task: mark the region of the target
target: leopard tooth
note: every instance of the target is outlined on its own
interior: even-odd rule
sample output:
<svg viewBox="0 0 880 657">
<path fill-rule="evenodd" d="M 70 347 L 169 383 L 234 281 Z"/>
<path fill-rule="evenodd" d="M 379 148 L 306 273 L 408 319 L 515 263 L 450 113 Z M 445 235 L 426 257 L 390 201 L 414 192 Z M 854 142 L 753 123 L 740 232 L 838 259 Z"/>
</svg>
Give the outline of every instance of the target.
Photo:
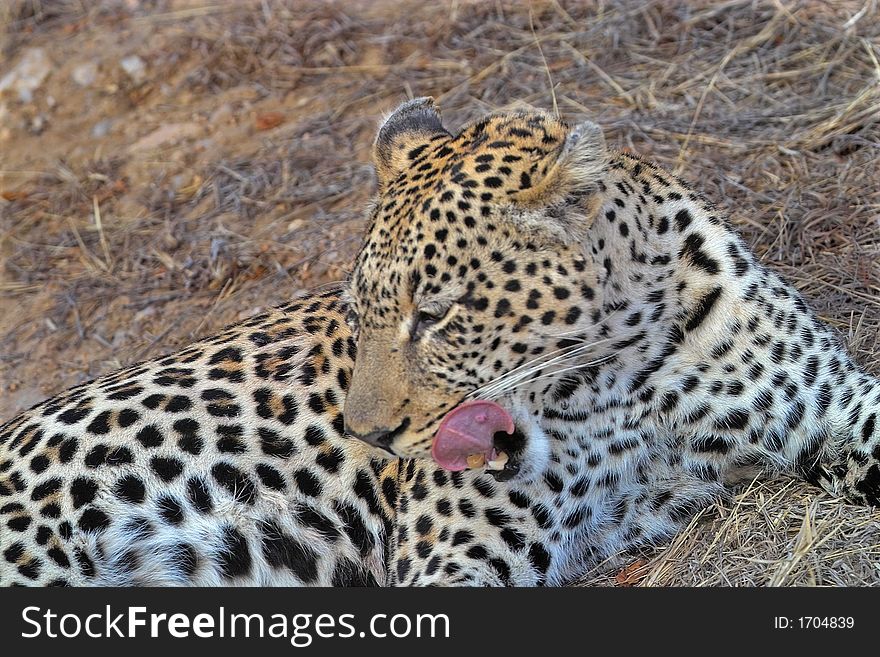
<svg viewBox="0 0 880 657">
<path fill-rule="evenodd" d="M 486 463 L 487 469 L 492 470 L 503 470 L 505 466 L 509 459 L 508 453 L 502 451 L 498 453 L 495 459 L 491 460 Z"/>
<path fill-rule="evenodd" d="M 467 463 L 468 467 L 473 469 L 482 467 L 486 461 L 484 454 L 473 454 L 467 457 Z"/>
</svg>

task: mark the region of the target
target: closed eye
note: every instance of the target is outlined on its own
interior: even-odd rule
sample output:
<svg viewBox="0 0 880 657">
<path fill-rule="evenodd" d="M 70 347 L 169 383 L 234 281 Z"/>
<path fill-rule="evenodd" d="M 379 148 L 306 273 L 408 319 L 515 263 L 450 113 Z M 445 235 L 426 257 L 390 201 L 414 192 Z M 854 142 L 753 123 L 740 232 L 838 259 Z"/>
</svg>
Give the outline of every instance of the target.
<svg viewBox="0 0 880 657">
<path fill-rule="evenodd" d="M 418 338 L 427 329 L 443 320 L 448 313 L 451 306 L 442 307 L 436 306 L 428 306 L 418 310 L 413 326 L 412 333 L 412 338 Z"/>
</svg>

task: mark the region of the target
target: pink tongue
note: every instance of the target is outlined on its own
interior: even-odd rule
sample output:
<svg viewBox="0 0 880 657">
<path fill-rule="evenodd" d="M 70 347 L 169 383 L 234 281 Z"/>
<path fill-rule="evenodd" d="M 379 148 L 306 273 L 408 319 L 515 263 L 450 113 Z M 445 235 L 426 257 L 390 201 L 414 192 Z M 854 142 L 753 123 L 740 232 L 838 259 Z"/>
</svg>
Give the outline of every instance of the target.
<svg viewBox="0 0 880 657">
<path fill-rule="evenodd" d="M 468 468 L 467 457 L 476 454 L 480 454 L 490 461 L 497 456 L 494 449 L 493 438 L 496 432 L 514 433 L 514 422 L 505 409 L 493 402 L 480 400 L 463 403 L 450 411 L 443 419 L 433 440 L 432 449 L 432 457 L 444 469 L 452 471 L 460 471 Z"/>
</svg>

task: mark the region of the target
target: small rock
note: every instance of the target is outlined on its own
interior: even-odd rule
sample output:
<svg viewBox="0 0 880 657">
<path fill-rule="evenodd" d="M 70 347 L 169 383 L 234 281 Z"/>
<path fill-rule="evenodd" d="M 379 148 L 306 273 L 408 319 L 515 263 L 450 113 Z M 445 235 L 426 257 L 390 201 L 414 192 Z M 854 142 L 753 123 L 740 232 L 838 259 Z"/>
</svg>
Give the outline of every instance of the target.
<svg viewBox="0 0 880 657">
<path fill-rule="evenodd" d="M 259 131 L 264 131 L 272 129 L 280 125 L 285 121 L 285 116 L 281 112 L 262 112 L 257 114 L 255 118 L 255 128 Z"/>
<path fill-rule="evenodd" d="M 233 109 L 231 103 L 224 103 L 213 112 L 208 120 L 209 124 L 216 126 L 229 122 L 233 117 Z"/>
<path fill-rule="evenodd" d="M 137 323 L 143 320 L 156 314 L 157 310 L 155 305 L 149 305 L 134 314 L 132 319 L 133 323 Z"/>
<path fill-rule="evenodd" d="M 126 340 L 128 336 L 126 331 L 122 329 L 119 329 L 115 331 L 111 340 L 111 347 L 119 347 L 125 344 Z"/>
<path fill-rule="evenodd" d="M 136 55 L 131 55 L 120 60 L 120 65 L 132 81 L 139 85 L 146 77 L 146 65 L 142 59 Z"/>
<path fill-rule="evenodd" d="M 213 265 L 217 260 L 221 253 L 225 250 L 226 242 L 223 238 L 215 237 L 211 239 L 210 248 L 210 261 Z"/>
<path fill-rule="evenodd" d="M 42 133 L 47 126 L 47 117 L 43 114 L 38 114 L 31 119 L 29 126 L 29 130 L 34 134 L 38 135 Z"/>
<path fill-rule="evenodd" d="M 193 122 L 167 124 L 160 127 L 148 135 L 140 139 L 129 148 L 129 152 L 134 153 L 151 150 L 165 144 L 177 142 L 184 139 L 198 136 L 201 132 L 201 126 Z"/>
<path fill-rule="evenodd" d="M 0 196 L 3 200 L 13 202 L 13 201 L 26 200 L 31 194 L 26 190 L 4 190 L 6 191 L 0 192 Z"/>
<path fill-rule="evenodd" d="M 88 62 L 74 67 L 71 76 L 75 83 L 82 87 L 88 87 L 94 84 L 97 78 L 98 70 L 98 65 L 94 62 Z"/>
<path fill-rule="evenodd" d="M 113 121 L 110 119 L 105 119 L 95 124 L 93 128 L 91 133 L 94 138 L 102 138 L 106 136 L 109 132 L 113 125 Z"/>
<path fill-rule="evenodd" d="M 32 100 L 34 91 L 39 88 L 51 71 L 51 63 L 44 49 L 40 48 L 27 48 L 17 66 L 0 79 L 0 94 L 8 90 L 17 92 L 20 100 L 26 103 Z"/>
<path fill-rule="evenodd" d="M 161 237 L 163 247 L 170 251 L 176 249 L 179 245 L 179 241 L 169 232 L 164 232 Z"/>
</svg>

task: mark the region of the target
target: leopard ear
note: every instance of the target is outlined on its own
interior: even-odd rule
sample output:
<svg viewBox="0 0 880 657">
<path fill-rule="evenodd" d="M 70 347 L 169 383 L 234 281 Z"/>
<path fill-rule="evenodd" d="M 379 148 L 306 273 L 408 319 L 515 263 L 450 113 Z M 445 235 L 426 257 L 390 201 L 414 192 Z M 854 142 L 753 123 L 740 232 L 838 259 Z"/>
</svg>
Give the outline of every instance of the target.
<svg viewBox="0 0 880 657">
<path fill-rule="evenodd" d="M 442 137 L 451 137 L 442 124 L 439 110 L 431 97 L 422 97 L 403 103 L 383 122 L 374 141 L 372 154 L 380 189 L 401 172 L 431 142 Z"/>
<path fill-rule="evenodd" d="M 601 128 L 592 122 L 583 122 L 570 129 L 557 146 L 531 163 L 527 175 L 522 177 L 529 182 L 510 195 L 511 203 L 505 216 L 519 229 L 534 236 L 569 244 L 582 243 L 599 209 L 602 197 L 598 193 L 609 158 Z"/>
<path fill-rule="evenodd" d="M 582 198 L 590 195 L 598 189 L 600 179 L 608 161 L 607 149 L 601 128 L 593 122 L 585 121 L 572 127 L 562 143 L 545 156 L 533 164 L 530 176 L 532 183 L 530 187 L 518 191 L 510 197 L 516 205 L 529 208 L 547 207 L 567 198 L 576 196 Z"/>
</svg>

